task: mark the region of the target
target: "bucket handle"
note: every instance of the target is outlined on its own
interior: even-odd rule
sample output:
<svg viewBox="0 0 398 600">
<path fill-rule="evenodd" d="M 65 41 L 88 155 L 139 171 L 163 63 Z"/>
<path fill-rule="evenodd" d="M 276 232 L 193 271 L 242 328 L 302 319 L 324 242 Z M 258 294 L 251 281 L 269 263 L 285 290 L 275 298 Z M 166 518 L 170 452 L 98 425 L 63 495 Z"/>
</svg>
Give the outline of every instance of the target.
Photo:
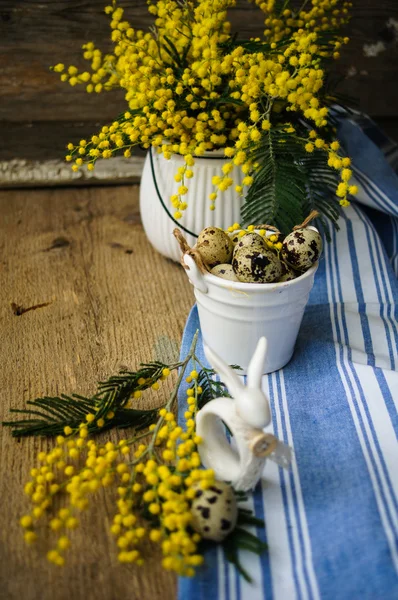
<svg viewBox="0 0 398 600">
<path fill-rule="evenodd" d="M 167 207 L 164 201 L 160 192 L 155 172 L 154 159 L 153 160 L 152 147 L 149 150 L 149 156 L 152 176 L 155 189 L 159 200 L 161 205 L 171 221 L 177 225 L 186 233 L 196 238 L 199 236 L 185 227 L 174 218 Z"/>
<path fill-rule="evenodd" d="M 195 261 L 192 256 L 185 252 L 182 259 L 187 268 L 186 272 L 190 282 L 193 286 L 201 292 L 205 294 L 208 292 L 208 288 L 206 284 L 205 280 Z"/>
</svg>

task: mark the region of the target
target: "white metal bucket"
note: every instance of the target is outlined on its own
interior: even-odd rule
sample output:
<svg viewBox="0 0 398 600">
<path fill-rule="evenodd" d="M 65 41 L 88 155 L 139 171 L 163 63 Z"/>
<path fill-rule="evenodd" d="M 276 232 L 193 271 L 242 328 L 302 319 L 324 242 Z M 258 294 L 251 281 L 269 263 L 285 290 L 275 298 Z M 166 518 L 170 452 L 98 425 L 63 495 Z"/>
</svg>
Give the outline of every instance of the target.
<svg viewBox="0 0 398 600">
<path fill-rule="evenodd" d="M 206 353 L 206 344 L 229 365 L 239 365 L 245 375 L 259 338 L 263 336 L 267 338 L 269 350 L 264 365 L 264 374 L 270 373 L 284 367 L 291 359 L 306 305 L 312 288 L 318 263 L 312 266 L 307 272 L 293 280 L 285 282 L 264 284 L 245 283 L 229 281 L 208 273 L 202 274 L 191 256 L 186 254 L 183 259 L 188 268 L 186 272 L 190 281 L 193 285 L 197 303 L 202 334 Z"/>
</svg>

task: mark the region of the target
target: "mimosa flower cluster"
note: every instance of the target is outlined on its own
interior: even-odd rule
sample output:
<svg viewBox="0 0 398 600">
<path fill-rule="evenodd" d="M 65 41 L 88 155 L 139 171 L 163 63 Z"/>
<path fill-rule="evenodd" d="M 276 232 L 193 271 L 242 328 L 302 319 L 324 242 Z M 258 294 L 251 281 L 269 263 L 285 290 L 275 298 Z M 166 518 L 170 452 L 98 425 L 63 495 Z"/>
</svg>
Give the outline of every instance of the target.
<svg viewBox="0 0 398 600">
<path fill-rule="evenodd" d="M 198 488 L 205 489 L 214 484 L 214 472 L 202 469 L 197 447 L 201 442 L 195 431 L 195 416 L 198 409 L 198 400 L 202 390 L 198 382 L 198 371 L 192 370 L 186 379 L 189 383 L 183 428 L 178 425 L 173 410 L 177 390 L 183 375 L 183 370 L 175 389 L 167 403 L 159 410 L 157 420 L 145 431 L 129 439 L 122 439 L 117 443 L 110 441 L 100 445 L 89 435 L 89 426 L 94 425 L 100 428 L 112 423 L 115 414 L 110 412 L 103 419 L 90 412 L 77 428 L 65 427 L 63 435 L 56 436 L 56 446 L 49 453 L 39 452 L 36 465 L 31 471 L 31 478 L 23 488 L 31 503 L 31 510 L 20 519 L 26 543 L 33 544 L 39 535 L 53 542 L 47 553 L 47 559 L 58 566 L 64 565 L 73 537 L 73 530 L 79 527 L 81 514 L 95 502 L 95 496 L 100 489 L 109 488 L 116 491 L 115 513 L 111 527 L 116 543 L 118 559 L 123 563 L 143 564 L 144 558 L 141 547 L 147 539 L 161 546 L 163 567 L 184 576 L 194 576 L 196 567 L 202 564 L 203 557 L 198 548 L 202 536 L 192 529 L 191 503 Z M 171 374 L 166 367 L 162 373 L 162 380 Z M 159 386 L 156 382 L 151 387 L 158 390 Z"/>
<path fill-rule="evenodd" d="M 203 405 L 217 397 L 231 397 L 225 385 L 215 378 L 215 371 L 204 366 L 196 354 L 198 330 L 187 354 L 181 361 L 167 365 L 158 361 L 142 364 L 137 371 L 123 371 L 98 384 L 97 392 L 89 398 L 79 395 L 38 398 L 29 402 L 29 408 L 17 411 L 19 419 L 3 423 L 11 427 L 15 438 L 38 435 L 54 439 L 53 447 L 49 452 L 40 451 L 24 488 L 30 507 L 20 520 L 25 542 L 40 552 L 47 546 L 47 560 L 60 568 L 65 564 L 74 542 L 74 530 L 82 526 L 82 513 L 98 506 L 105 490 L 114 500 L 114 513 L 110 526 L 119 562 L 142 565 L 147 557 L 154 560 L 151 544 L 159 545 L 162 567 L 182 576 L 192 577 L 203 562 L 206 548 L 215 543 L 225 546 L 225 556 L 248 582 L 252 580 L 240 561 L 238 553 L 241 548 L 260 556 L 268 547 L 244 526 L 265 526 L 249 510 L 237 508 L 237 516 L 229 531 L 215 532 L 207 527 L 211 522 L 197 517 L 203 507 L 197 506 L 198 498 L 213 497 L 215 486 L 221 486 L 236 502 L 245 499 L 228 485 L 216 480 L 212 470 L 203 468 L 198 450 L 203 441 L 196 433 L 195 420 L 197 412 Z M 135 403 L 147 389 L 158 390 L 162 397 L 158 409 L 138 409 Z M 131 436 L 104 440 L 105 431 L 118 428 L 134 430 Z M 180 403 L 180 416 L 176 419 L 177 397 Z M 173 384 L 161 384 L 168 378 L 173 378 Z M 101 433 L 101 443 L 94 438 Z"/>
<path fill-rule="evenodd" d="M 119 87 L 124 89 L 128 108 L 123 115 L 91 137 L 75 145 L 69 143 L 67 159 L 75 171 L 85 164 L 92 171 L 97 160 L 120 154 L 129 157 L 135 146 L 154 149 L 168 159 L 175 154 L 181 155 L 185 161 L 174 176 L 178 185 L 171 199 L 176 220 L 181 218 L 187 207 L 186 198 L 189 182 L 194 174 L 195 158 L 215 149 L 223 149 L 228 160 L 213 181 L 214 189 L 209 196 L 209 208 L 214 209 L 218 194 L 234 184 L 231 174 L 235 165 L 244 173 L 242 185 L 236 186 L 236 194 L 245 195 L 258 181 L 257 174 L 261 166 L 256 157 L 257 150 L 271 142 L 272 131 L 282 131 L 309 153 L 323 154 L 324 166 L 339 175 L 336 191 L 341 206 L 349 205 L 348 196 L 356 193 L 356 187 L 349 183 L 351 175 L 349 158 L 340 156 L 338 142 L 331 136 L 328 117 L 330 103 L 325 96 L 325 59 L 339 58 L 341 46 L 349 40 L 333 33 L 347 22 L 350 4 L 340 0 L 306 0 L 296 12 L 285 1 L 282 10 L 274 0 L 254 1 L 265 16 L 264 38 L 241 41 L 232 34 L 226 11 L 235 6 L 236 0 L 149 0 L 148 10 L 154 17 L 154 28 L 149 32 L 137 30 L 124 17 L 124 11 L 115 2 L 104 9 L 110 18 L 111 35 L 114 46 L 113 53 L 104 55 L 91 41 L 83 46 L 83 56 L 90 64 L 91 69 L 82 71 L 75 66 L 55 65 L 54 70 L 71 85 L 84 84 L 88 93 L 97 93 Z"/>
</svg>

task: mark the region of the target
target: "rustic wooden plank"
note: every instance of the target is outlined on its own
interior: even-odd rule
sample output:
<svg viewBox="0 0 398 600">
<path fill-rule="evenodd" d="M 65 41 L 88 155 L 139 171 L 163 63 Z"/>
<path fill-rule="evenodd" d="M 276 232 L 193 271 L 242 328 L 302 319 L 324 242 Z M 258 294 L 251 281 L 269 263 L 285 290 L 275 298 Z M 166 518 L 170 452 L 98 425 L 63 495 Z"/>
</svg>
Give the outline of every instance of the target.
<svg viewBox="0 0 398 600">
<path fill-rule="evenodd" d="M 140 223 L 137 186 L 0 192 L 0 266 L 1 270 L 0 313 L 2 340 L 0 347 L 0 419 L 8 418 L 10 407 L 22 408 L 27 400 L 45 394 L 55 394 L 63 391 L 89 393 L 98 380 L 118 371 L 121 366 L 136 367 L 140 361 L 160 356 L 171 358 L 177 352 L 185 320 L 193 300 L 191 288 L 181 267 L 161 257 L 149 246 Z M 2 509 L 0 513 L 0 574 L 1 596 L 10 600 L 66 600 L 134 598 L 172 600 L 175 596 L 174 576 L 160 570 L 157 553 L 151 550 L 144 568 L 118 565 L 115 558 L 115 542 L 106 531 L 115 508 L 108 494 L 98 493 L 95 512 L 84 515 L 82 527 L 73 532 L 73 547 L 64 570 L 51 566 L 37 549 L 25 548 L 17 518 L 27 510 L 27 501 L 21 490 L 37 451 L 49 449 L 53 442 L 37 439 L 13 440 L 8 430 L 2 430 L 1 442 L 0 487 L 2 491 Z M 39 304 L 49 304 L 16 316 L 11 303 L 27 308 Z M 112 440 L 118 439 L 118 434 L 113 431 Z M 148 405 L 152 405 L 156 396 L 149 399 Z"/>
<path fill-rule="evenodd" d="M 82 89 L 72 88 L 61 83 L 56 75 L 49 72 L 48 67 L 55 62 L 80 64 L 80 45 L 91 39 L 103 47 L 109 37 L 108 21 L 102 10 L 103 3 L 96 0 L 81 0 L 44 2 L 39 0 L 2 0 L 0 11 L 1 40 L 2 50 L 0 54 L 0 102 L 2 118 L 8 121 L 54 121 L 93 120 L 93 114 L 100 123 L 106 123 L 124 108 L 123 93 L 112 94 L 88 95 Z M 396 116 L 398 101 L 398 47 L 395 40 L 386 36 L 386 24 L 391 19 L 398 22 L 398 3 L 394 0 L 362 0 L 353 4 L 353 18 L 347 30 L 352 39 L 350 46 L 345 48 L 342 60 L 336 63 L 336 72 L 346 78 L 341 89 L 359 100 L 362 110 L 374 116 Z M 230 11 L 233 28 L 243 36 L 260 34 L 263 28 L 257 8 L 245 0 L 238 0 L 236 7 Z M 119 3 L 126 8 L 126 14 L 137 28 L 147 28 L 153 20 L 147 12 L 145 0 L 123 1 Z M 378 41 L 386 41 L 387 49 L 376 57 L 365 57 L 363 45 Z"/>
<path fill-rule="evenodd" d="M 100 128 L 99 122 L 63 122 L 13 123 L 7 122 L 2 124 L 2 134 L 0 138 L 0 188 L 20 187 L 82 185 L 96 185 L 134 183 L 139 182 L 142 170 L 145 153 L 138 148 L 130 159 L 126 159 L 121 156 L 113 159 L 99 162 L 96 169 L 91 172 L 84 168 L 75 173 L 71 169 L 71 165 L 65 162 L 66 146 L 68 142 L 78 143 L 80 139 L 89 137 Z"/>
<path fill-rule="evenodd" d="M 64 160 L 67 149 L 67 144 L 71 142 L 77 144 L 80 139 L 86 139 L 98 132 L 103 124 L 97 121 L 81 121 L 77 122 L 59 121 L 43 121 L 38 122 L 1 122 L 0 149 L 0 159 L 5 161 L 20 158 L 34 161 L 57 160 Z M 146 153 L 137 147 L 134 152 L 135 156 L 143 157 Z"/>
<path fill-rule="evenodd" d="M 98 131 L 104 123 L 97 121 L 58 121 L 16 122 L 4 121 L 1 126 L 0 147 L 0 160 L 7 161 L 19 158 L 32 161 L 63 160 L 67 151 L 66 147 L 69 142 L 76 144 L 81 139 L 86 139 Z"/>
<path fill-rule="evenodd" d="M 79 186 L 136 183 L 140 181 L 144 161 L 143 157 L 133 157 L 129 158 L 117 157 L 99 162 L 94 171 L 88 171 L 85 167 L 76 172 L 72 171 L 69 164 L 61 160 L 30 161 L 23 159 L 17 159 L 0 162 L 0 189 L 66 186 L 75 185 Z"/>
</svg>

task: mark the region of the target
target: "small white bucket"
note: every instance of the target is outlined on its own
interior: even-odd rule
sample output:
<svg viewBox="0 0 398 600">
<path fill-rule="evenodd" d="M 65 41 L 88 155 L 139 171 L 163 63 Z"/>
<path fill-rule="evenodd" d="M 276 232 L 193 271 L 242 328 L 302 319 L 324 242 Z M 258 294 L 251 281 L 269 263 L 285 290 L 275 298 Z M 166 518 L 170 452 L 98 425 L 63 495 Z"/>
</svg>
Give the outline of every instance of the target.
<svg viewBox="0 0 398 600">
<path fill-rule="evenodd" d="M 239 365 L 245 375 L 259 338 L 263 336 L 267 338 L 269 350 L 264 365 L 264 375 L 283 368 L 291 359 L 306 305 L 312 288 L 318 262 L 302 275 L 293 280 L 285 282 L 264 284 L 246 283 L 229 281 L 208 273 L 202 274 L 191 255 L 185 254 L 184 261 L 188 268 L 186 272 L 193 286 L 197 303 L 203 341 L 208 346 L 229 365 Z"/>
</svg>

